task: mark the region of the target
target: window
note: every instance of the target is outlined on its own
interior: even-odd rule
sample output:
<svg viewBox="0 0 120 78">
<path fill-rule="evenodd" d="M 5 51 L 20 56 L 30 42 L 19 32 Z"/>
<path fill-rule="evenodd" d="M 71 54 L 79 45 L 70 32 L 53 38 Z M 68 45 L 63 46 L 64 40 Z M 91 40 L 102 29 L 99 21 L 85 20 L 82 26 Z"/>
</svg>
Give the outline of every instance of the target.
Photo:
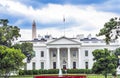
<svg viewBox="0 0 120 78">
<path fill-rule="evenodd" d="M 85 50 L 85 56 L 88 56 L 88 50 Z"/>
<path fill-rule="evenodd" d="M 44 62 L 41 62 L 41 69 L 44 69 Z"/>
<path fill-rule="evenodd" d="M 24 70 L 27 70 L 27 63 L 25 63 L 24 66 Z"/>
<path fill-rule="evenodd" d="M 35 62 L 33 62 L 32 65 L 33 70 L 35 70 Z"/>
<path fill-rule="evenodd" d="M 73 62 L 73 69 L 76 69 L 76 62 Z"/>
<path fill-rule="evenodd" d="M 37 56 L 36 55 L 36 52 L 34 50 L 33 52 L 33 57 Z"/>
<path fill-rule="evenodd" d="M 85 68 L 88 69 L 88 62 L 85 62 Z"/>
<path fill-rule="evenodd" d="M 56 62 L 53 62 L 53 69 L 56 69 Z"/>
<path fill-rule="evenodd" d="M 64 50 L 62 53 L 63 58 L 64 57 L 66 57 L 66 52 Z"/>
<path fill-rule="evenodd" d="M 44 51 L 41 51 L 41 57 L 44 57 Z"/>
<path fill-rule="evenodd" d="M 76 57 L 76 51 L 73 52 L 73 57 Z"/>
<path fill-rule="evenodd" d="M 53 57 L 56 57 L 56 52 L 53 52 Z"/>
</svg>

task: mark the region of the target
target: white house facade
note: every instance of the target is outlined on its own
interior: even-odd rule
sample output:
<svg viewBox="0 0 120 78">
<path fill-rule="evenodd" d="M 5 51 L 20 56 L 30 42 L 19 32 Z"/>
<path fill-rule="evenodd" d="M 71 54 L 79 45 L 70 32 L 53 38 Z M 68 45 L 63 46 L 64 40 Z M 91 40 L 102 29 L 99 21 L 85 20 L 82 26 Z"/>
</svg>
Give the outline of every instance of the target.
<svg viewBox="0 0 120 78">
<path fill-rule="evenodd" d="M 93 62 L 93 57 L 92 52 L 96 49 L 102 49 L 107 48 L 112 51 L 119 47 L 119 45 L 118 41 L 114 41 L 109 44 L 111 45 L 106 45 L 106 44 L 103 40 L 95 38 L 94 38 L 90 36 L 86 38 L 85 38 L 80 35 L 75 38 L 68 38 L 64 36 L 59 38 L 52 38 L 52 37 L 48 35 L 43 38 L 40 38 L 29 41 L 33 43 L 33 48 L 35 52 L 35 56 L 31 61 L 30 63 L 26 63 L 25 69 L 29 70 L 36 69 L 57 69 L 61 68 L 66 69 L 91 69 L 93 65 L 94 61 Z M 26 62 L 26 59 L 23 61 Z"/>
</svg>

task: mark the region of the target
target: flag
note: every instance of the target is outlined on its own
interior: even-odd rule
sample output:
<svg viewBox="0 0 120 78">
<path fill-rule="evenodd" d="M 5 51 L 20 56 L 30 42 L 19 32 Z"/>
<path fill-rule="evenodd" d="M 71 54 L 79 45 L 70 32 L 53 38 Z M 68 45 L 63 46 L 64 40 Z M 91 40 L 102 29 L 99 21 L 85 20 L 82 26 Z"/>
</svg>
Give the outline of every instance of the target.
<svg viewBox="0 0 120 78">
<path fill-rule="evenodd" d="M 65 17 L 63 15 L 63 22 L 65 22 Z"/>
</svg>

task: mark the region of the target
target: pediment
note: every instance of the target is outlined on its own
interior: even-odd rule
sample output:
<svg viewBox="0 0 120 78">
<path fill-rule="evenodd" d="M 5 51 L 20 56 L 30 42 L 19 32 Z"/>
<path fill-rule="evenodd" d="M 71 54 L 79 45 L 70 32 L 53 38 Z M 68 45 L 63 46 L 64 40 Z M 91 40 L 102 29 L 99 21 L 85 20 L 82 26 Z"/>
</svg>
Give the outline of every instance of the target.
<svg viewBox="0 0 120 78">
<path fill-rule="evenodd" d="M 63 37 L 61 37 L 59 38 L 47 43 L 48 44 L 54 44 L 59 45 L 57 44 L 61 45 L 59 44 L 66 45 L 70 45 L 68 44 L 75 45 L 75 44 L 78 45 L 79 44 L 80 46 L 80 42 L 73 40 L 69 38 Z"/>
</svg>

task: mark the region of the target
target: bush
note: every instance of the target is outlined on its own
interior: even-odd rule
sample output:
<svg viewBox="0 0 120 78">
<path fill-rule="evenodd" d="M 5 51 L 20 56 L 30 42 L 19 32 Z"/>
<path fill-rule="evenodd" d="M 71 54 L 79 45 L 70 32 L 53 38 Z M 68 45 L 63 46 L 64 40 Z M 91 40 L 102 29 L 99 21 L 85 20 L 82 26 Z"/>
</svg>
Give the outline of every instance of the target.
<svg viewBox="0 0 120 78">
<path fill-rule="evenodd" d="M 59 70 L 57 69 L 49 69 L 48 72 L 48 74 L 55 74 L 59 73 Z"/>
<path fill-rule="evenodd" d="M 19 70 L 19 75 L 24 75 L 24 70 Z"/>
<path fill-rule="evenodd" d="M 32 75 L 45 74 L 58 74 L 59 73 L 59 69 L 51 69 L 45 70 L 42 69 L 38 70 L 19 70 L 19 75 Z M 70 74 L 85 74 L 83 73 L 87 74 L 91 74 L 92 73 L 91 69 L 67 69 L 67 73 Z M 64 69 L 61 70 L 63 71 L 61 72 L 66 73 Z"/>
<path fill-rule="evenodd" d="M 38 75 L 39 74 L 39 70 L 32 70 L 33 72 L 33 74 Z"/>
</svg>

